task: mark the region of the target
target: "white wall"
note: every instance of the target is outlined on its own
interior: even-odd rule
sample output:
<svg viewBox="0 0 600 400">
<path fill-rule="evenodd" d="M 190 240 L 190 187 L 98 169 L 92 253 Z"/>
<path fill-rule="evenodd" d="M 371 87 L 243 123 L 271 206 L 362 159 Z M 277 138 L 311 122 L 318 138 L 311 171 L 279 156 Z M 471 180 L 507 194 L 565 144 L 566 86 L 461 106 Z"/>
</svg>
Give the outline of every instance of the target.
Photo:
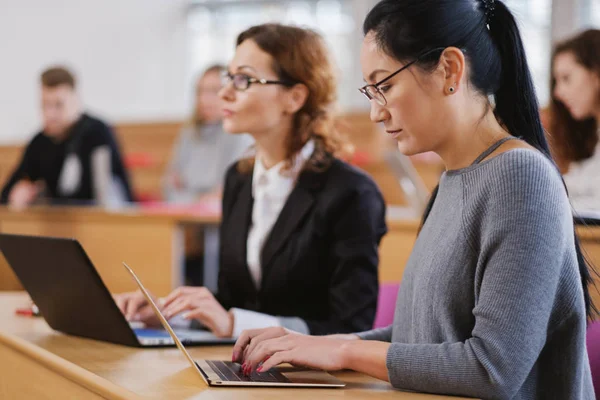
<svg viewBox="0 0 600 400">
<path fill-rule="evenodd" d="M 190 91 L 186 79 L 189 75 L 186 45 L 185 0 L 30 0 L 24 1 L 0 0 L 0 144 L 26 142 L 39 128 L 38 75 L 48 64 L 63 63 L 71 67 L 78 76 L 82 98 L 89 110 L 113 123 L 119 121 L 135 121 L 184 118 L 189 108 L 185 101 Z"/>
<path fill-rule="evenodd" d="M 552 23 L 552 39 L 553 43 L 563 40 L 572 35 L 575 34 L 578 29 L 579 6 L 581 7 L 582 0 L 553 0 Z"/>
</svg>

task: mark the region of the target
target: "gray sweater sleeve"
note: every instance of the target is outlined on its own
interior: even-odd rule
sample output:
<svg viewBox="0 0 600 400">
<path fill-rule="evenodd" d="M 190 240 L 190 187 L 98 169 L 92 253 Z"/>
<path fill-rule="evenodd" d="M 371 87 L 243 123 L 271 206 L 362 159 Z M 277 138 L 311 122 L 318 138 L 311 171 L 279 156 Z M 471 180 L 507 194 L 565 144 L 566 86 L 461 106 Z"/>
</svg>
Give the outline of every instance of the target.
<svg viewBox="0 0 600 400">
<path fill-rule="evenodd" d="M 369 331 L 358 333 L 356 334 L 363 340 L 371 340 L 376 341 L 391 342 L 392 336 L 393 326 L 389 326 L 384 328 L 374 329 Z"/>
<path fill-rule="evenodd" d="M 573 224 L 567 198 L 558 173 L 548 160 L 528 154 L 533 152 L 524 151 L 511 162 L 489 171 L 491 176 L 477 177 L 489 183 L 489 195 L 484 203 L 464 208 L 463 227 L 478 258 L 477 275 L 475 279 L 476 301 L 473 313 L 475 324 L 470 338 L 463 342 L 432 344 L 416 344 L 392 343 L 386 359 L 390 382 L 394 387 L 418 391 L 497 399 L 511 399 L 529 375 L 545 344 L 550 317 L 566 252 L 573 251 Z M 571 287 L 575 298 L 580 287 Z M 463 192 L 463 201 L 468 201 L 468 193 Z"/>
</svg>

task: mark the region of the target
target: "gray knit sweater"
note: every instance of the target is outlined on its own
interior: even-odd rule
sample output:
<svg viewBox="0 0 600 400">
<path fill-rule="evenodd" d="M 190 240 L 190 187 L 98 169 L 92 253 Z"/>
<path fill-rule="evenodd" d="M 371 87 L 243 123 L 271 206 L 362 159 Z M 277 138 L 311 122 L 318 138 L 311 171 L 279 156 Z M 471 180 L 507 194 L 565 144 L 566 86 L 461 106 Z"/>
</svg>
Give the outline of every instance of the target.
<svg viewBox="0 0 600 400">
<path fill-rule="evenodd" d="M 459 170 L 446 172 L 441 179 L 438 195 L 431 212 L 419 235 L 405 270 L 398 297 L 393 326 L 360 334 L 362 339 L 392 342 L 387 357 L 389 380 L 398 389 L 495 399 L 595 399 L 585 344 L 586 322 L 583 294 L 574 243 L 572 214 L 566 193 L 556 168 L 542 154 L 526 149 L 513 149 L 476 165 Z"/>
</svg>

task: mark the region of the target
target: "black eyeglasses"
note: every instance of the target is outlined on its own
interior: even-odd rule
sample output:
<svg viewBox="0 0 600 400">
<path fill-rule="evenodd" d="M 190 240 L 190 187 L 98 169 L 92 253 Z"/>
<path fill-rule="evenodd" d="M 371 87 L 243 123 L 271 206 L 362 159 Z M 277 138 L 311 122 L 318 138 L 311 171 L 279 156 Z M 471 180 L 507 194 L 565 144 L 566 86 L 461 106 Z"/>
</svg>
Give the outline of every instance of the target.
<svg viewBox="0 0 600 400">
<path fill-rule="evenodd" d="M 390 75 L 385 78 L 374 84 L 364 86 L 358 90 L 366 96 L 369 101 L 374 100 L 379 104 L 383 106 L 387 105 L 387 101 L 384 95 L 379 88 L 382 84 L 386 82 L 404 70 L 408 68 L 425 57 L 437 51 L 441 51 L 446 48 L 440 47 L 429 50 L 425 52 L 420 55 L 414 60 L 405 65 Z"/>
<path fill-rule="evenodd" d="M 294 85 L 294 83 L 288 81 L 272 80 L 261 79 L 248 76 L 248 75 L 240 73 L 231 74 L 227 71 L 223 71 L 221 78 L 221 82 L 223 86 L 227 85 L 231 82 L 235 90 L 240 91 L 244 91 L 248 89 L 251 85 L 255 83 L 263 85 L 275 84 L 290 87 Z"/>
</svg>

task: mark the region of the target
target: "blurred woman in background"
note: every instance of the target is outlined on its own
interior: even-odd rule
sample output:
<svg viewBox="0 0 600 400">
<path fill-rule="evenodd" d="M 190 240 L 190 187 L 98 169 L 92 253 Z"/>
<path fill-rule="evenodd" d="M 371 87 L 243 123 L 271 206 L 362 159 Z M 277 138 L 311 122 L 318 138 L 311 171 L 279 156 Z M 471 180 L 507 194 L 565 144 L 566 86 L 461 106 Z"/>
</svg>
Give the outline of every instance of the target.
<svg viewBox="0 0 600 400">
<path fill-rule="evenodd" d="M 163 179 L 164 198 L 167 202 L 185 204 L 203 202 L 210 206 L 219 207 L 221 199 L 222 184 L 227 167 L 241 157 L 252 141 L 248 135 L 231 135 L 223 131 L 221 116 L 222 102 L 218 95 L 221 85 L 221 74 L 224 69 L 222 65 L 213 65 L 204 71 L 196 81 L 194 110 L 191 120 L 183 128 L 173 151 L 172 159 Z M 186 283 L 194 285 L 202 285 L 204 278 L 204 247 L 205 235 L 213 234 L 197 226 L 188 226 L 185 230 L 185 246 L 186 250 L 185 269 Z"/>
<path fill-rule="evenodd" d="M 587 209 L 600 209 L 600 156 L 598 128 L 600 119 L 600 30 L 591 29 L 584 32 L 558 45 L 553 54 L 551 91 L 552 99 L 549 110 L 543 115 L 545 125 L 549 133 L 553 154 L 563 173 L 572 203 L 576 210 Z"/>
<path fill-rule="evenodd" d="M 221 113 L 222 103 L 218 95 L 221 85 L 221 73 L 225 67 L 218 65 L 214 65 L 207 69 L 199 78 L 196 83 L 194 113 L 191 121 L 182 130 L 173 152 L 173 157 L 164 179 L 164 195 L 168 202 L 189 203 L 208 198 L 220 198 L 221 188 L 226 168 L 241 156 L 251 143 L 251 139 L 245 135 L 230 135 L 223 131 L 221 120 Z"/>
</svg>

